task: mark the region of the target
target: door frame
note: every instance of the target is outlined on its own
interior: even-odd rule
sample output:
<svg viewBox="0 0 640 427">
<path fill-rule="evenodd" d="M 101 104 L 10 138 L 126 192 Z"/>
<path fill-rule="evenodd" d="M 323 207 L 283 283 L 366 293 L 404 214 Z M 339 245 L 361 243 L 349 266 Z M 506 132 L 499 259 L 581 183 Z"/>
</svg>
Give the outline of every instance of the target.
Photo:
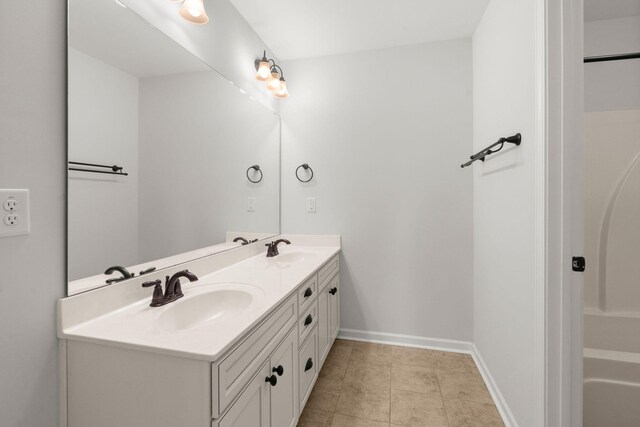
<svg viewBox="0 0 640 427">
<path fill-rule="evenodd" d="M 584 118 L 583 37 L 583 0 L 546 0 L 546 105 L 545 172 L 545 208 L 546 214 L 544 235 L 545 243 L 545 356 L 544 385 L 545 426 L 582 426 L 582 404 L 583 304 L 582 300 L 583 282 L 582 274 L 573 272 L 571 267 L 572 257 L 583 254 L 583 182 Z"/>
</svg>

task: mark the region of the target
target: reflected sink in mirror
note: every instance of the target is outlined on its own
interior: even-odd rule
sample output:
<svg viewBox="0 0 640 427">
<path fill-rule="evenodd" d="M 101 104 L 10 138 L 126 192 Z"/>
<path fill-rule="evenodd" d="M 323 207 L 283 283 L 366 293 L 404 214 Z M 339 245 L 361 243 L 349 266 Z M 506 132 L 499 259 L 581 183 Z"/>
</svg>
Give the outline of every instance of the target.
<svg viewBox="0 0 640 427">
<path fill-rule="evenodd" d="M 200 286 L 184 290 L 185 297 L 170 304 L 158 317 L 156 321 L 157 326 L 162 330 L 172 332 L 193 329 L 214 322 L 220 321 L 243 312 L 252 306 L 261 295 L 261 290 L 250 285 L 238 284 L 229 284 L 223 285 L 218 284 Z"/>
</svg>

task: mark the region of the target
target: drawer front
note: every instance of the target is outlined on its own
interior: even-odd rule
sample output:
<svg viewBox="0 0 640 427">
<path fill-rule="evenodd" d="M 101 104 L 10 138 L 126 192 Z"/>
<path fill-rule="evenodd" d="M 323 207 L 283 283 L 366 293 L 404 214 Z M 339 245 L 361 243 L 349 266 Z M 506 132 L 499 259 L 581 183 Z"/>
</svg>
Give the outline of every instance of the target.
<svg viewBox="0 0 640 427">
<path fill-rule="evenodd" d="M 319 284 L 318 289 L 321 290 L 326 286 L 333 275 L 338 271 L 339 267 L 339 254 L 337 254 L 322 267 L 319 270 L 317 275 Z"/>
<path fill-rule="evenodd" d="M 299 389 L 300 397 L 300 411 L 302 411 L 311 391 L 313 383 L 318 371 L 317 348 L 317 325 L 311 332 L 302 346 L 299 353 L 299 377 L 300 385 Z"/>
<path fill-rule="evenodd" d="M 302 344 L 312 331 L 317 323 L 318 319 L 317 299 L 298 320 L 299 342 Z"/>
<path fill-rule="evenodd" d="M 297 304 L 295 294 L 281 306 L 277 311 L 255 330 L 230 354 L 218 365 L 218 380 L 217 384 L 219 392 L 212 395 L 218 394 L 219 406 L 218 413 L 211 414 L 214 418 L 220 415 L 242 390 L 270 355 L 278 344 L 297 321 Z"/>
<path fill-rule="evenodd" d="M 315 299 L 317 295 L 317 275 L 313 275 L 310 279 L 305 282 L 299 289 L 298 292 L 299 312 L 301 313 L 307 310 L 311 305 Z"/>
</svg>

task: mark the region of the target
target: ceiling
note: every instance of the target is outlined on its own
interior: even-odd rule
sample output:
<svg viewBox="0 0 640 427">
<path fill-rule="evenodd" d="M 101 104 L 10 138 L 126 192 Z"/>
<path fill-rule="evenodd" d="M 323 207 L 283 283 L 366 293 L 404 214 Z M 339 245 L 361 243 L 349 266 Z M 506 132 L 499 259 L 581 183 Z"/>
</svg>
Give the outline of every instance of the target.
<svg viewBox="0 0 640 427">
<path fill-rule="evenodd" d="M 192 71 L 207 71 L 209 67 L 178 44 L 129 9 L 109 0 L 69 0 L 69 46 L 139 78 L 180 73 Z"/>
<path fill-rule="evenodd" d="M 640 0 L 584 0 L 584 17 L 585 21 L 589 21 L 621 18 L 631 16 L 636 16 L 640 15 Z"/>
<path fill-rule="evenodd" d="M 298 0 L 230 0 L 263 40 L 281 60 L 320 56 L 370 50 L 437 41 L 471 37 L 484 12 L 489 0 L 324 0 L 320 1 Z"/>
</svg>

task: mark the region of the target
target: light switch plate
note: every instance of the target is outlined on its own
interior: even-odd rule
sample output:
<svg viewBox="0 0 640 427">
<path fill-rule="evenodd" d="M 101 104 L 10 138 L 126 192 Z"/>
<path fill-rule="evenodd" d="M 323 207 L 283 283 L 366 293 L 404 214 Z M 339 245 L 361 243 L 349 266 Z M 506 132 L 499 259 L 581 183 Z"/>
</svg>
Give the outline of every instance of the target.
<svg viewBox="0 0 640 427">
<path fill-rule="evenodd" d="M 25 189 L 0 189 L 0 216 L 2 219 L 0 222 L 0 237 L 26 235 L 30 234 L 30 219 L 29 196 L 29 190 Z"/>
<path fill-rule="evenodd" d="M 307 198 L 307 212 L 311 213 L 315 213 L 316 211 L 316 198 Z"/>
<path fill-rule="evenodd" d="M 251 198 L 251 197 L 247 199 L 247 211 L 251 212 L 255 211 L 256 207 L 256 198 Z"/>
</svg>

